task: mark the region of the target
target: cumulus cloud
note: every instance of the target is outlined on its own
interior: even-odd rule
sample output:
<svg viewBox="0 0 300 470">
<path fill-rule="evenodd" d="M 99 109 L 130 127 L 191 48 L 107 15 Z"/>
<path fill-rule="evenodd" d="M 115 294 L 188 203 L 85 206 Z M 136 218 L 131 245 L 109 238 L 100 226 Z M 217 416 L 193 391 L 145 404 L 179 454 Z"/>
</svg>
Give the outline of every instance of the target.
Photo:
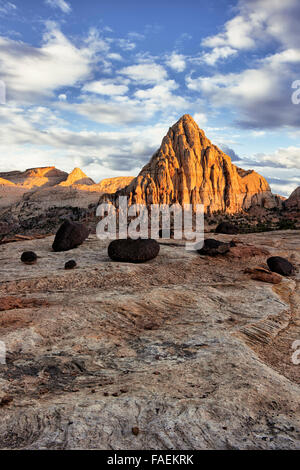
<svg viewBox="0 0 300 470">
<path fill-rule="evenodd" d="M 45 0 L 45 3 L 51 7 L 60 9 L 63 13 L 70 13 L 72 10 L 69 4 L 64 0 Z"/>
<path fill-rule="evenodd" d="M 12 106 L 4 108 L 0 106 L 0 123 L 3 134 L 0 144 L 1 154 L 5 155 L 5 159 L 0 160 L 0 171 L 25 169 L 29 167 L 55 165 L 63 170 L 70 171 L 76 166 L 80 166 L 89 175 L 98 181 L 103 178 L 119 175 L 121 170 L 124 175 L 137 174 L 141 168 L 150 158 L 159 145 L 168 128 L 169 122 L 161 122 L 155 125 L 147 125 L 130 129 L 126 128 L 119 131 L 75 131 L 68 128 L 68 123 L 63 120 L 58 113 L 48 108 L 35 106 L 25 109 L 21 107 Z M 41 122 L 46 126 L 47 130 L 41 127 Z"/>
<path fill-rule="evenodd" d="M 237 52 L 237 51 L 231 47 L 227 46 L 222 46 L 224 47 L 216 47 L 210 52 L 204 53 L 202 56 L 202 60 L 209 65 L 213 66 L 221 59 L 225 59 L 238 53 Z"/>
<path fill-rule="evenodd" d="M 172 54 L 167 58 L 166 63 L 169 67 L 177 72 L 182 72 L 185 70 L 186 66 L 185 56 L 176 52 L 172 52 Z"/>
<path fill-rule="evenodd" d="M 297 75 L 295 64 L 300 64 L 300 49 L 285 51 L 285 53 L 271 55 L 260 61 L 256 68 L 249 68 L 239 73 L 217 74 L 210 76 L 202 76 L 195 78 L 191 76 L 186 77 L 186 84 L 189 89 L 203 93 L 215 107 L 225 106 L 240 111 L 236 121 L 241 127 L 256 129 L 273 128 L 284 126 L 298 127 L 300 123 L 300 115 L 299 110 L 291 101 L 292 90 L 291 85 Z"/>
<path fill-rule="evenodd" d="M 200 127 L 205 125 L 207 121 L 207 117 L 205 113 L 196 112 L 193 117 L 196 122 Z"/>
<path fill-rule="evenodd" d="M 204 47 L 215 48 L 227 46 L 239 50 L 247 50 L 255 48 L 258 43 L 274 40 L 281 43 L 286 47 L 297 47 L 298 25 L 300 13 L 300 6 L 298 0 L 287 0 L 283 2 L 279 0 L 240 0 L 238 4 L 238 14 L 230 20 L 226 22 L 222 32 L 216 35 L 207 37 L 203 39 L 202 44 Z"/>
<path fill-rule="evenodd" d="M 153 62 L 145 62 L 125 67 L 118 72 L 118 73 L 126 76 L 133 81 L 145 85 L 154 84 L 166 79 L 167 77 L 167 73 L 163 66 L 160 65 Z"/>
<path fill-rule="evenodd" d="M 128 92 L 128 87 L 127 85 L 117 84 L 112 81 L 113 80 L 105 79 L 107 80 L 102 80 L 90 82 L 85 85 L 84 84 L 83 91 L 85 92 L 89 92 L 102 95 L 112 96 L 119 95 L 123 95 Z"/>
<path fill-rule="evenodd" d="M 268 154 L 260 153 L 253 156 L 259 162 L 261 166 L 277 167 L 291 169 L 291 168 L 300 169 L 300 147 L 291 146 L 286 148 L 280 148 L 273 153 Z"/>
<path fill-rule="evenodd" d="M 54 91 L 65 86 L 75 86 L 80 82 L 89 78 L 92 72 L 96 54 L 103 49 L 103 44 L 95 41 L 93 37 L 89 37 L 86 44 L 84 44 L 80 47 L 76 47 L 60 30 L 55 23 L 49 23 L 48 28 L 43 37 L 43 43 L 41 47 L 36 47 L 30 46 L 20 41 L 16 41 L 8 38 L 0 37 L 0 73 L 2 78 L 6 83 L 8 99 L 18 99 L 20 102 L 25 101 L 32 102 L 47 96 L 53 96 Z"/>
</svg>

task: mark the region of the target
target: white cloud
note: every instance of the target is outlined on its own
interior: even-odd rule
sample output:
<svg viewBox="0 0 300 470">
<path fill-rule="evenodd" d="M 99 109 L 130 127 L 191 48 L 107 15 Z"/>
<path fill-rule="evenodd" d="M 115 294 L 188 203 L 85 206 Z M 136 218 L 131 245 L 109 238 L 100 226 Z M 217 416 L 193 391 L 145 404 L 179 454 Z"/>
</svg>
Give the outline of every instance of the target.
<svg viewBox="0 0 300 470">
<path fill-rule="evenodd" d="M 218 49 L 228 48 L 228 50 L 233 49 L 237 51 L 242 50 L 249 50 L 269 41 L 275 41 L 286 48 L 295 48 L 299 44 L 298 40 L 300 5 L 298 0 L 287 0 L 283 2 L 279 0 L 240 0 L 238 4 L 238 14 L 230 20 L 226 22 L 222 32 L 216 35 L 204 38 L 202 42 L 202 46 L 213 49 L 213 57 L 217 60 L 223 58 L 221 52 L 218 58 Z"/>
<path fill-rule="evenodd" d="M 127 39 L 121 38 L 122 39 L 118 39 L 116 42 L 119 46 L 119 47 L 125 51 L 131 51 L 136 48 L 136 44 L 133 42 Z"/>
<path fill-rule="evenodd" d="M 213 48 L 211 52 L 204 53 L 202 56 L 202 60 L 209 65 L 215 65 L 217 61 L 221 59 L 225 59 L 237 53 L 237 51 L 231 47 L 227 46 L 222 46 L 224 47 L 217 47 Z"/>
<path fill-rule="evenodd" d="M 280 148 L 271 154 L 262 154 L 262 153 L 254 155 L 254 158 L 260 162 L 264 166 L 268 165 L 271 167 L 277 167 L 291 169 L 291 168 L 300 169 L 300 147 L 291 146 L 286 148 Z"/>
<path fill-rule="evenodd" d="M 181 54 L 175 52 L 171 52 L 173 53 L 167 58 L 166 63 L 168 66 L 177 72 L 182 72 L 184 71 L 186 67 L 185 56 Z"/>
<path fill-rule="evenodd" d="M 64 13 L 70 13 L 72 10 L 69 4 L 64 0 L 46 0 L 45 3 L 51 7 L 54 8 L 58 8 Z"/>
<path fill-rule="evenodd" d="M 195 113 L 193 117 L 196 122 L 200 128 L 204 125 L 205 125 L 207 121 L 207 117 L 206 114 L 197 112 L 199 113 Z"/>
<path fill-rule="evenodd" d="M 10 15 L 15 13 L 17 9 L 17 7 L 14 3 L 3 1 L 1 1 L 0 4 L 0 16 L 2 16 L 10 14 Z"/>
<path fill-rule="evenodd" d="M 0 73 L 2 78 L 6 83 L 8 99 L 17 99 L 21 101 L 33 102 L 46 96 L 53 96 L 55 90 L 67 86 L 74 86 L 90 77 L 96 61 L 100 61 L 99 52 L 106 54 L 107 44 L 92 32 L 81 47 L 76 46 L 60 31 L 55 23 L 49 22 L 47 25 L 48 29 L 43 38 L 42 47 L 29 46 L 22 42 L 9 39 L 0 36 Z"/>
<path fill-rule="evenodd" d="M 195 78 L 191 76 L 186 77 L 186 85 L 190 90 L 197 91 L 209 98 L 211 104 L 216 107 L 226 107 L 238 114 L 237 122 L 244 127 L 256 128 L 260 129 L 285 126 L 299 127 L 300 119 L 298 108 L 291 103 L 291 85 L 297 74 L 293 69 L 294 65 L 300 63 L 300 49 L 289 49 L 278 53 L 274 54 L 258 61 L 256 68 L 247 69 L 239 73 L 217 74 L 210 76 L 202 76 Z"/>
<path fill-rule="evenodd" d="M 165 69 L 160 65 L 153 62 L 146 62 L 135 65 L 132 65 L 121 69 L 118 73 L 126 76 L 132 80 L 139 83 L 144 85 L 153 84 L 157 83 L 167 78 L 167 73 Z"/>
<path fill-rule="evenodd" d="M 9 106 L 5 108 L 0 106 L 0 121 L 3 134 L 0 144 L 0 153 L 5 155 L 5 159 L 0 160 L 0 171 L 15 170 L 20 170 L 32 167 L 55 165 L 63 170 L 70 171 L 76 166 L 80 166 L 86 173 L 97 181 L 105 177 L 110 177 L 120 175 L 135 175 L 150 158 L 159 145 L 169 126 L 169 122 L 161 121 L 154 125 L 148 125 L 131 129 L 126 128 L 119 131 L 94 131 L 84 130 L 76 132 L 67 128 L 67 123 L 62 120 L 57 113 L 47 107 L 35 107 L 27 108 Z M 47 130 L 40 127 L 41 123 L 45 124 Z"/>
<path fill-rule="evenodd" d="M 83 91 L 85 92 L 89 92 L 102 95 L 112 96 L 119 95 L 123 95 L 128 92 L 128 86 L 126 85 L 115 84 L 112 80 L 106 79 L 108 80 L 101 80 L 88 83 L 83 87 Z"/>
</svg>

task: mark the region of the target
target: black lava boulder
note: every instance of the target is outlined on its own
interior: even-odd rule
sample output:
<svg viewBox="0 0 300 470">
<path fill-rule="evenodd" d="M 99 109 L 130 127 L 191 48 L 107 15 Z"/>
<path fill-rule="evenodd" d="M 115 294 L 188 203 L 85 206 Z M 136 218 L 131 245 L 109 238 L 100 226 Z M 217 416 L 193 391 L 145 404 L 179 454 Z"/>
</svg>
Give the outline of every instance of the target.
<svg viewBox="0 0 300 470">
<path fill-rule="evenodd" d="M 61 226 L 58 230 L 52 247 L 55 252 L 67 251 L 77 247 L 82 244 L 89 234 L 89 231 L 86 226 L 77 222 L 73 222 L 66 220 Z"/>
<path fill-rule="evenodd" d="M 238 228 L 234 225 L 228 222 L 221 222 L 217 227 L 215 231 L 215 233 L 228 234 L 229 234 L 233 235 L 238 234 Z"/>
<path fill-rule="evenodd" d="M 108 248 L 108 254 L 111 259 L 115 261 L 127 262 L 134 263 L 142 263 L 150 260 L 154 258 L 159 254 L 160 248 L 159 244 L 156 240 L 150 239 L 139 239 L 135 240 L 129 239 L 119 239 L 111 242 Z"/>
<path fill-rule="evenodd" d="M 74 269 L 77 265 L 76 261 L 74 260 L 69 260 L 69 261 L 65 263 L 65 269 L 68 270 Z"/>
<path fill-rule="evenodd" d="M 278 256 L 274 256 L 276 257 L 270 257 L 267 261 L 268 266 L 270 270 L 271 271 L 277 273 L 284 276 L 289 276 L 293 274 L 295 269 L 293 265 L 286 259 Z"/>
<path fill-rule="evenodd" d="M 32 252 L 33 251 L 29 251 L 27 252 L 23 252 L 23 254 L 21 256 L 21 261 L 26 264 L 31 265 L 36 263 L 37 261 L 37 257 L 36 253 Z"/>
<path fill-rule="evenodd" d="M 230 249 L 230 243 L 226 243 L 213 239 L 206 239 L 203 246 L 199 251 L 198 249 L 198 253 L 202 255 L 214 256 L 227 253 Z"/>
</svg>

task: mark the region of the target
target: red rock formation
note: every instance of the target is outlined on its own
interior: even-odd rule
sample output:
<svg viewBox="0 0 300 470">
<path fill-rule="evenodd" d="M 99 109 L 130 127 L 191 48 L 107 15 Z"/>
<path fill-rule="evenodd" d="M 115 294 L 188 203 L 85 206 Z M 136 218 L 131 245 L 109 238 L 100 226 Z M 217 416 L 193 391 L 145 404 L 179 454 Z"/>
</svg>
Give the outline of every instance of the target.
<svg viewBox="0 0 300 470">
<path fill-rule="evenodd" d="M 289 210 L 293 210 L 298 211 L 300 210 L 300 187 L 298 187 L 290 196 L 284 203 L 284 207 Z"/>
<path fill-rule="evenodd" d="M 171 204 L 177 202 L 181 204 L 190 203 L 195 207 L 196 204 L 204 204 L 206 212 L 222 211 L 232 213 L 247 209 L 253 204 L 261 206 L 275 206 L 276 202 L 272 195 L 269 185 L 263 177 L 253 171 L 245 171 L 233 165 L 229 156 L 212 144 L 195 122 L 190 115 L 184 115 L 169 131 L 163 140 L 161 146 L 137 177 L 125 188 L 112 195 L 104 195 L 99 201 L 109 200 L 116 204 L 119 195 L 128 196 L 129 203 L 150 204 Z"/>
</svg>

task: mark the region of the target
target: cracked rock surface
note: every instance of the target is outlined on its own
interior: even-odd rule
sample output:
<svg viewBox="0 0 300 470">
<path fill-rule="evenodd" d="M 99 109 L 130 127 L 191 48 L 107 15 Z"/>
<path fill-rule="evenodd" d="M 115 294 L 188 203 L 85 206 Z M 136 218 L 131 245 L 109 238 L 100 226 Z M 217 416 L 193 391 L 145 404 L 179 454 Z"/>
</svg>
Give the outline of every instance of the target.
<svg viewBox="0 0 300 470">
<path fill-rule="evenodd" d="M 0 365 L 0 449 L 300 449 L 299 366 L 292 362 L 292 343 L 300 338 L 300 236 L 297 230 L 239 235 L 239 244 L 230 253 L 213 258 L 186 251 L 182 242 L 161 241 L 159 257 L 140 265 L 112 262 L 107 255 L 108 242 L 99 241 L 93 234 L 79 247 L 66 253 L 51 252 L 53 237 L 0 245 L 0 341 L 5 343 L 7 351 L 6 364 Z M 244 270 L 260 266 L 266 268 L 267 254 L 287 257 L 296 267 L 296 274 L 274 285 L 252 279 Z M 40 257 L 35 265 L 28 266 L 20 263 L 20 253 L 33 250 Z M 76 270 L 66 271 L 63 265 L 71 258 L 77 262 Z M 231 235 L 216 235 L 217 240 L 228 242 L 233 239 Z"/>
</svg>

